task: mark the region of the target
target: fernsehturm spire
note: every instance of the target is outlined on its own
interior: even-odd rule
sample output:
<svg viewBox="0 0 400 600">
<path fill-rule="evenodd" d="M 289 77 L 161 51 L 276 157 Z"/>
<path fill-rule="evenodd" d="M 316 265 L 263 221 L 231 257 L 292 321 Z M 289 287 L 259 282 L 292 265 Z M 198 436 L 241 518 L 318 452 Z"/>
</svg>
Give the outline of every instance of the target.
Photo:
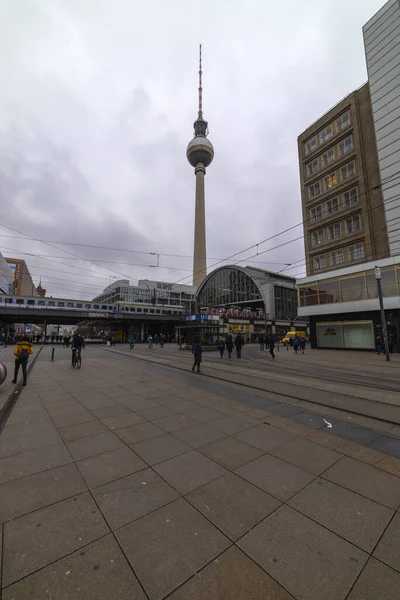
<svg viewBox="0 0 400 600">
<path fill-rule="evenodd" d="M 194 137 L 189 143 L 187 149 L 187 158 L 190 164 L 194 167 L 196 179 L 195 210 L 194 243 L 193 276 L 193 285 L 199 286 L 207 274 L 206 247 L 205 206 L 205 199 L 204 180 L 206 169 L 212 162 L 214 155 L 214 151 L 213 146 L 207 138 L 208 132 L 208 123 L 203 119 L 202 98 L 202 48 L 200 44 L 199 73 L 199 86 L 198 90 L 199 96 L 198 118 L 194 123 Z"/>
</svg>

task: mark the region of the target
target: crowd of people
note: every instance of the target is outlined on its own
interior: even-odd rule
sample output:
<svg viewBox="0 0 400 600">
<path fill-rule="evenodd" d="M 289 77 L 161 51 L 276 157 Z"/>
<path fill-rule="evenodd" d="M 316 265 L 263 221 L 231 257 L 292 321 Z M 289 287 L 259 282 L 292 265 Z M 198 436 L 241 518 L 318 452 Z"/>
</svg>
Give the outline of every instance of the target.
<svg viewBox="0 0 400 600">
<path fill-rule="evenodd" d="M 302 337 L 298 336 L 290 336 L 289 341 L 289 343 L 283 343 L 286 348 L 288 352 L 290 348 L 294 348 L 293 349 L 296 355 L 297 354 L 300 349 L 303 355 L 305 353 L 306 345 L 306 339 L 303 335 Z"/>
</svg>

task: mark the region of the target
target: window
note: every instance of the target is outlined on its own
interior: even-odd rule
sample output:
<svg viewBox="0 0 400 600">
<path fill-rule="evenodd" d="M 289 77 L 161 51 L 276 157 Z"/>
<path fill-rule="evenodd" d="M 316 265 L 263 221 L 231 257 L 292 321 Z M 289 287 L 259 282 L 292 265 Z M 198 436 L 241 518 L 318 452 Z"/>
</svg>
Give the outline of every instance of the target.
<svg viewBox="0 0 400 600">
<path fill-rule="evenodd" d="M 348 111 L 347 111 L 341 115 L 336 121 L 336 128 L 338 132 L 339 132 L 345 128 L 350 124 L 350 116 Z"/>
<path fill-rule="evenodd" d="M 85 304 L 85 309 L 90 310 L 91 308 L 91 304 Z"/>
<path fill-rule="evenodd" d="M 364 251 L 363 244 L 357 244 L 355 245 L 350 247 L 348 253 L 349 251 L 349 259 L 350 261 L 354 261 L 359 260 L 364 258 Z"/>
<path fill-rule="evenodd" d="M 364 274 L 350 277 L 340 278 L 341 297 L 343 302 L 356 301 L 365 299 L 366 295 Z"/>
<path fill-rule="evenodd" d="M 338 198 L 334 198 L 332 199 L 327 201 L 326 204 L 326 210 L 327 214 L 333 214 L 333 213 L 338 211 Z"/>
<path fill-rule="evenodd" d="M 319 171 L 319 165 L 318 158 L 315 158 L 314 160 L 307 164 L 307 176 L 310 176 Z"/>
<path fill-rule="evenodd" d="M 351 233 L 359 231 L 361 228 L 360 217 L 361 216 L 357 215 L 346 219 L 346 233 Z"/>
<path fill-rule="evenodd" d="M 316 284 L 310 284 L 312 285 L 301 287 L 300 290 L 300 306 L 309 306 L 318 305 L 318 290 Z"/>
<path fill-rule="evenodd" d="M 339 302 L 340 300 L 339 279 L 332 279 L 334 280 L 320 281 L 318 285 L 319 291 L 319 304 L 327 304 Z"/>
<path fill-rule="evenodd" d="M 16 304 L 24 304 L 25 301 L 23 300 L 25 299 L 19 298 L 16 299 Z"/>
<path fill-rule="evenodd" d="M 334 251 L 331 253 L 331 264 L 332 266 L 339 265 L 344 263 L 344 256 L 343 249 L 339 249 Z"/>
<path fill-rule="evenodd" d="M 50 307 L 55 307 L 55 301 L 48 301 L 47 306 Z"/>
<path fill-rule="evenodd" d="M 341 230 L 340 223 L 336 223 L 334 224 L 329 226 L 328 229 L 329 240 L 332 240 L 338 237 L 340 237 L 341 233 Z"/>
<path fill-rule="evenodd" d="M 328 165 L 334 161 L 335 159 L 335 152 L 334 148 L 329 148 L 322 156 L 322 163 L 324 167 Z"/>
<path fill-rule="evenodd" d="M 322 207 L 323 206 L 319 205 L 318 206 L 311 209 L 310 210 L 310 217 L 311 221 L 315 221 L 321 219 L 322 217 Z"/>
<path fill-rule="evenodd" d="M 138 308 L 137 307 L 136 312 L 141 313 L 142 312 L 142 308 Z"/>
<path fill-rule="evenodd" d="M 338 144 L 338 153 L 339 157 L 343 156 L 348 152 L 352 150 L 352 136 L 348 136 Z"/>
<path fill-rule="evenodd" d="M 348 163 L 341 168 L 341 177 L 342 181 L 354 176 L 355 174 L 355 164 L 353 160 L 352 162 Z"/>
<path fill-rule="evenodd" d="M 320 193 L 320 184 L 321 183 L 317 182 L 312 185 L 308 187 L 308 194 L 310 199 L 315 197 L 319 195 Z"/>
<path fill-rule="evenodd" d="M 305 154 L 306 156 L 312 152 L 316 149 L 317 145 L 316 137 L 314 136 L 311 138 L 305 144 Z"/>
<path fill-rule="evenodd" d="M 326 255 L 324 254 L 321 255 L 313 257 L 313 262 L 314 270 L 318 270 L 323 269 L 327 266 L 326 259 Z"/>
<path fill-rule="evenodd" d="M 324 242 L 324 233 L 323 229 L 321 229 L 317 231 L 312 233 L 312 244 L 313 246 L 321 244 Z"/>
<path fill-rule="evenodd" d="M 333 132 L 332 123 L 325 128 L 325 129 L 320 132 L 320 143 L 323 144 L 329 140 L 333 136 Z"/>
<path fill-rule="evenodd" d="M 357 192 L 357 188 L 352 188 L 352 189 L 348 191 L 343 194 L 343 202 L 344 206 L 350 206 L 356 203 L 358 199 Z"/>
<path fill-rule="evenodd" d="M 77 308 L 81 309 L 83 306 L 81 303 L 77 303 L 76 305 L 76 309 Z"/>
<path fill-rule="evenodd" d="M 69 302 L 67 304 L 68 309 L 69 308 L 73 308 L 74 307 L 73 303 Z"/>
<path fill-rule="evenodd" d="M 45 306 L 45 301 L 43 300 L 39 300 L 38 302 L 38 306 Z"/>
<path fill-rule="evenodd" d="M 35 301 L 30 299 L 27 301 L 27 304 L 33 306 L 35 305 Z"/>
<path fill-rule="evenodd" d="M 57 305 L 59 307 L 64 307 L 65 305 L 65 303 L 63 302 L 58 302 Z"/>
<path fill-rule="evenodd" d="M 324 178 L 324 186 L 325 190 L 331 189 L 331 188 L 337 184 L 337 180 L 336 173 L 332 173 Z"/>
<path fill-rule="evenodd" d="M 106 305 L 102 305 L 101 308 L 101 310 L 106 311 L 107 310 L 107 306 Z"/>
<path fill-rule="evenodd" d="M 93 307 L 93 309 L 98 310 L 99 309 L 99 305 L 98 304 L 94 304 Z"/>
</svg>

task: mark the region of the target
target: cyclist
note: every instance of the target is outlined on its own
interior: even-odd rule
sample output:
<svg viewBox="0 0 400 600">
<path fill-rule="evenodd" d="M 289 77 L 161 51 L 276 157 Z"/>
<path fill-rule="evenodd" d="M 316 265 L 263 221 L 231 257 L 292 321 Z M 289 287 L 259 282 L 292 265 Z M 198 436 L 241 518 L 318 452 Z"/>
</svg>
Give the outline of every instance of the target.
<svg viewBox="0 0 400 600">
<path fill-rule="evenodd" d="M 80 333 L 77 333 L 73 336 L 71 345 L 72 351 L 72 364 L 74 367 L 74 356 L 75 352 L 77 352 L 79 357 L 80 352 L 81 354 L 81 349 L 85 347 L 84 339 Z"/>
</svg>

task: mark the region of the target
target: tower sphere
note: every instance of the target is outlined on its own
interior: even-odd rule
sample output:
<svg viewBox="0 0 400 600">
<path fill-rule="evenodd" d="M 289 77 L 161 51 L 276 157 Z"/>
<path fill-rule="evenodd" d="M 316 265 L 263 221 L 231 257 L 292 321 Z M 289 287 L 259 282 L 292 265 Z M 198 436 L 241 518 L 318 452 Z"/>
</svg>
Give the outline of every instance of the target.
<svg viewBox="0 0 400 600">
<path fill-rule="evenodd" d="M 212 143 L 204 136 L 196 136 L 188 143 L 186 154 L 189 162 L 194 168 L 198 163 L 202 163 L 206 168 L 210 165 L 214 157 L 214 149 Z"/>
</svg>

